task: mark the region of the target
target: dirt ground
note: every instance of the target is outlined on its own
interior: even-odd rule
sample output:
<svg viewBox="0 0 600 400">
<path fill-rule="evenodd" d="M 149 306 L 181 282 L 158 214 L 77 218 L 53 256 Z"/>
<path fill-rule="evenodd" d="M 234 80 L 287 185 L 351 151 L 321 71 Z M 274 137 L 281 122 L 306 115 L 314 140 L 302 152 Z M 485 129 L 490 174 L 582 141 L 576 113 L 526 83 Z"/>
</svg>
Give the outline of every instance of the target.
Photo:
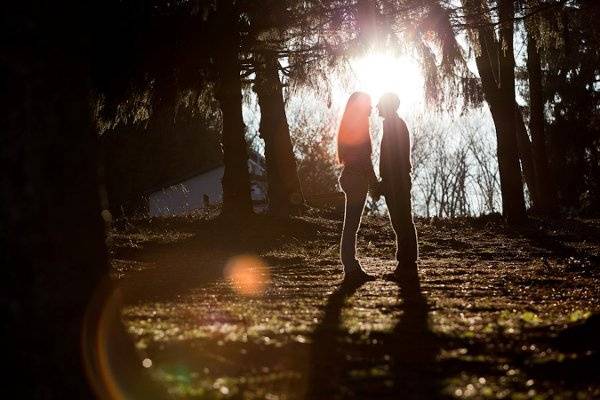
<svg viewBox="0 0 600 400">
<path fill-rule="evenodd" d="M 366 270 L 380 278 L 357 287 L 340 287 L 341 267 L 337 258 L 341 216 L 335 213 L 311 212 L 306 216 L 285 221 L 259 216 L 238 224 L 198 217 L 121 221 L 110 236 L 114 275 L 125 296 L 124 321 L 153 377 L 176 398 L 301 399 L 507 398 L 512 399 L 600 398 L 600 220 L 533 221 L 520 229 L 506 228 L 498 217 L 417 222 L 421 255 L 418 267 L 420 283 L 394 282 L 381 277 L 393 269 L 394 240 L 387 218 L 366 217 L 359 235 L 359 258 Z"/>
</svg>

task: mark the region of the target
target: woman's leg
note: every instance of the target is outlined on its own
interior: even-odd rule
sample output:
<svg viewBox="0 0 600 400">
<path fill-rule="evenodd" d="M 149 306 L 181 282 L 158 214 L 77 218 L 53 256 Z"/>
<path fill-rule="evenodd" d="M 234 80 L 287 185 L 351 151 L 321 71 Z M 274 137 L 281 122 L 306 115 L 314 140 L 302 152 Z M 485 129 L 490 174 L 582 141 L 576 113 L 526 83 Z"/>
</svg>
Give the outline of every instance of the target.
<svg viewBox="0 0 600 400">
<path fill-rule="evenodd" d="M 368 190 L 368 182 L 366 178 L 360 175 L 342 173 L 340 180 L 341 187 L 345 194 L 345 211 L 340 250 L 341 259 L 345 272 L 361 269 L 356 256 L 356 244 L 357 232 L 359 228 Z"/>
</svg>

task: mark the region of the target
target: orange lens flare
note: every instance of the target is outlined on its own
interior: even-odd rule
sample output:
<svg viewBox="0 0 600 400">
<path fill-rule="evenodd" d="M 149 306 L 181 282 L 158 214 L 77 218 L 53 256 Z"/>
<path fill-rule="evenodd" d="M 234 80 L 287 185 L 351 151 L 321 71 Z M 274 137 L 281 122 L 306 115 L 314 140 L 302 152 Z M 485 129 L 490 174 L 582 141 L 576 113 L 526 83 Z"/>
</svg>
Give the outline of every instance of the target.
<svg viewBox="0 0 600 400">
<path fill-rule="evenodd" d="M 129 399 L 127 384 L 120 375 L 118 366 L 124 364 L 118 353 L 115 349 L 119 347 L 120 342 L 126 334 L 121 323 L 121 311 L 122 303 L 120 291 L 113 289 L 107 278 L 97 289 L 93 299 L 88 306 L 82 334 L 82 345 L 83 357 L 89 381 L 93 388 L 98 398 L 107 399 Z"/>
<path fill-rule="evenodd" d="M 228 279 L 233 290 L 237 293 L 244 296 L 253 297 L 261 296 L 266 290 L 271 281 L 269 268 L 266 263 L 256 256 L 248 255 L 235 256 L 227 262 L 224 271 L 224 276 Z"/>
<path fill-rule="evenodd" d="M 151 359 L 142 355 L 142 351 L 136 351 L 133 346 L 133 341 L 126 330 L 121 318 L 123 303 L 121 289 L 115 288 L 111 280 L 107 278 L 97 289 L 88 307 L 82 330 L 82 354 L 87 376 L 97 398 L 101 399 L 114 400 L 157 398 L 163 398 L 159 392 L 163 388 L 155 383 L 152 370 L 153 364 Z"/>
</svg>

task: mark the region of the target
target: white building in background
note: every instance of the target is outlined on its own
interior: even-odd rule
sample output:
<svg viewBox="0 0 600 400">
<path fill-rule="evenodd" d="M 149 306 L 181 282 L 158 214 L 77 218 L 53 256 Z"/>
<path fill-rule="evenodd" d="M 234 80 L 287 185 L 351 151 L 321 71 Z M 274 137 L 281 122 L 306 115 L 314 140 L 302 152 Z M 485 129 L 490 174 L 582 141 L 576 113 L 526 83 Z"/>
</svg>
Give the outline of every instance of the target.
<svg viewBox="0 0 600 400">
<path fill-rule="evenodd" d="M 224 165 L 219 165 L 210 169 L 198 171 L 175 182 L 171 182 L 163 187 L 149 192 L 147 196 L 148 202 L 148 212 L 152 217 L 185 215 L 212 205 L 220 204 L 223 200 L 222 181 L 224 170 Z M 248 163 L 251 181 L 251 195 L 255 211 L 261 212 L 267 208 L 267 195 L 266 170 L 262 156 L 251 154 Z"/>
</svg>

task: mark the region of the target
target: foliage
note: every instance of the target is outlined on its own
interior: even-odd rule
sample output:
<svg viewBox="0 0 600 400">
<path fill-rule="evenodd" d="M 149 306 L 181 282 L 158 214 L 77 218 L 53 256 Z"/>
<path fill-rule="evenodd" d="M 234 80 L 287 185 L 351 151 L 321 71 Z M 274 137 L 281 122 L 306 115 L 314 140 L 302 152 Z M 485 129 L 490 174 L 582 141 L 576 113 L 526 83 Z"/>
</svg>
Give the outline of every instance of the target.
<svg viewBox="0 0 600 400">
<path fill-rule="evenodd" d="M 557 180 L 560 199 L 564 206 L 573 210 L 592 211 L 598 212 L 600 208 L 600 151 L 600 88 L 598 81 L 600 74 L 600 31 L 596 22 L 600 16 L 600 5 L 582 2 L 579 6 L 565 7 L 559 15 L 544 15 L 545 30 L 541 32 L 548 38 L 550 32 L 559 32 L 560 40 L 554 42 L 554 47 L 546 43 L 547 48 L 542 53 L 544 68 L 544 94 L 546 102 L 549 123 L 550 165 Z"/>
<path fill-rule="evenodd" d="M 260 51 L 275 51 L 279 59 L 279 72 L 285 86 L 284 95 L 289 100 L 307 88 L 316 89 L 328 107 L 331 103 L 332 78 L 346 71 L 348 58 L 370 51 L 387 50 L 416 56 L 423 68 L 427 98 L 444 108 L 471 107 L 482 102 L 481 80 L 470 69 L 473 57 L 482 52 L 476 41 L 466 41 L 466 32 L 483 24 L 497 30 L 499 19 L 496 3 L 484 0 L 459 3 L 435 0 L 337 0 L 281 1 L 234 1 L 239 18 L 232 22 L 220 20 L 213 1 L 187 2 L 108 2 L 103 12 L 115 22 L 110 29 L 99 29 L 95 37 L 96 49 L 93 60 L 93 80 L 97 97 L 97 120 L 101 130 L 123 126 L 123 133 L 136 123 L 143 122 L 148 126 L 153 113 L 176 112 L 182 102 L 197 104 L 199 112 L 215 102 L 212 91 L 219 73 L 215 66 L 214 55 L 224 31 L 235 30 L 242 36 L 239 49 L 242 76 L 247 93 L 254 78 L 254 57 Z M 536 35 L 543 61 L 551 169 L 563 188 L 559 193 L 562 205 L 574 209 L 597 209 L 600 196 L 598 112 L 598 30 L 594 22 L 597 18 L 598 6 L 588 1 L 552 1 L 530 0 L 519 3 L 514 18 L 518 25 L 523 23 Z M 307 127 L 314 121 L 305 121 L 304 126 L 313 132 L 302 133 L 297 127 L 293 134 L 302 175 L 316 177 L 307 165 L 323 164 L 328 176 L 316 186 L 323 190 L 334 186 L 335 163 L 326 160 L 329 149 L 318 149 L 314 141 L 302 137 L 313 137 L 323 126 Z M 472 4 L 479 4 L 489 9 L 488 20 L 472 18 Z M 496 209 L 495 200 L 486 202 L 486 209 Z M 288 120 L 292 126 L 294 117 L 288 106 Z M 574 171 L 584 171 L 573 179 Z M 334 139 L 322 139 L 326 145 Z"/>
<path fill-rule="evenodd" d="M 172 109 L 168 108 L 161 112 L 154 112 L 147 120 L 131 124 L 121 124 L 103 132 L 100 141 L 102 148 L 104 174 L 109 206 L 114 215 L 119 215 L 123 212 L 145 212 L 144 198 L 150 192 L 175 183 L 185 178 L 222 165 L 223 160 L 220 142 L 220 117 L 214 108 L 208 108 L 205 103 L 194 104 L 190 102 L 181 102 L 174 116 Z"/>
<path fill-rule="evenodd" d="M 288 103 L 287 111 L 291 134 L 297 159 L 299 177 L 306 197 L 328 194 L 337 191 L 337 177 L 340 169 L 336 159 L 335 150 L 335 138 L 337 131 L 337 117 L 334 111 L 328 108 L 321 102 L 312 102 L 310 95 L 299 95 L 291 99 Z M 308 94 L 312 91 L 307 91 L 303 94 Z"/>
</svg>

